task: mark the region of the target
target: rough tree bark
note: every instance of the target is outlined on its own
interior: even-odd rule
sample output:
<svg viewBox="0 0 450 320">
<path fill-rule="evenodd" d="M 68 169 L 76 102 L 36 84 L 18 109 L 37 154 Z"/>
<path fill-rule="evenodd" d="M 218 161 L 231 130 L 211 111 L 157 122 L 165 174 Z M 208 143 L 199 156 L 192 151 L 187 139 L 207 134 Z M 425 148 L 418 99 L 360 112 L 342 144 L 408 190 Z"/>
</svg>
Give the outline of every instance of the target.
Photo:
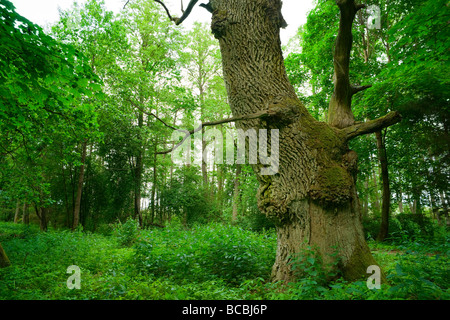
<svg viewBox="0 0 450 320">
<path fill-rule="evenodd" d="M 316 247 L 325 264 L 331 264 L 347 279 L 352 280 L 367 276 L 367 266 L 376 264 L 366 243 L 363 232 L 359 205 L 355 185 L 357 162 L 357 154 L 348 148 L 348 141 L 360 135 L 371 133 L 400 121 L 399 113 L 392 112 L 381 118 L 363 123 L 354 124 L 353 115 L 340 104 L 334 105 L 331 119 L 337 120 L 337 125 L 316 121 L 298 98 L 286 75 L 278 30 L 286 25 L 281 13 L 281 0 L 211 0 L 208 5 L 212 15 L 211 29 L 215 37 L 219 40 L 222 57 L 223 71 L 229 102 L 234 118 L 241 118 L 235 125 L 242 129 L 279 129 L 279 171 L 274 175 L 261 175 L 263 165 L 259 163 L 252 166 L 260 184 L 257 194 L 259 209 L 275 222 L 277 230 L 277 251 L 272 273 L 272 280 L 290 281 L 295 278 L 289 263 L 291 256 L 310 246 Z M 344 30 L 339 33 L 348 38 L 355 13 L 360 6 L 356 6 L 353 0 L 336 1 L 341 8 Z M 349 87 L 344 89 L 354 94 L 362 88 Z M 338 88 L 335 99 L 342 94 Z M 268 138 L 268 150 L 272 149 Z"/>
</svg>

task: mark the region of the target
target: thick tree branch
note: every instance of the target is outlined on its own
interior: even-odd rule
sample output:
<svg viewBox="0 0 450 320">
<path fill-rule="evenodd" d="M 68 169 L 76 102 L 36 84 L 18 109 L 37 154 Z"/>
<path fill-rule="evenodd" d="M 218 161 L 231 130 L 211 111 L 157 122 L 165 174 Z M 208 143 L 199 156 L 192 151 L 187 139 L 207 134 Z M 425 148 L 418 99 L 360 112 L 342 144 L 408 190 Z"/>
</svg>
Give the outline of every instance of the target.
<svg viewBox="0 0 450 320">
<path fill-rule="evenodd" d="M 175 21 L 176 25 L 179 25 L 188 17 L 196 3 L 199 1 L 197 0 L 191 0 L 188 5 L 186 9 L 183 13 L 181 17 Z"/>
<path fill-rule="evenodd" d="M 352 30 L 353 23 L 357 12 L 366 5 L 361 5 L 355 4 L 355 0 L 336 0 L 336 4 L 338 5 L 340 12 L 339 28 L 335 43 L 334 54 L 334 73 L 333 77 L 334 85 L 334 89 L 333 94 L 330 100 L 328 116 L 328 123 L 334 127 L 343 128 L 353 124 L 354 118 L 351 108 L 351 104 L 352 96 L 363 89 L 363 87 L 351 87 L 349 75 L 351 50 L 353 41 Z"/>
<path fill-rule="evenodd" d="M 184 143 L 185 140 L 191 135 L 203 129 L 202 127 L 219 125 L 220 124 L 239 121 L 249 120 L 259 118 L 266 116 L 271 116 L 276 114 L 276 111 L 268 109 L 251 114 L 247 115 L 238 116 L 220 120 L 207 122 L 202 123 L 201 125 L 194 129 L 189 131 L 185 130 L 179 130 L 187 133 L 183 138 L 181 142 L 178 143 L 173 147 L 165 151 L 157 152 L 157 154 L 167 154 L 173 151 Z"/>
<path fill-rule="evenodd" d="M 346 140 L 350 140 L 358 136 L 375 132 L 387 127 L 395 124 L 401 121 L 401 116 L 397 111 L 393 111 L 382 117 L 372 120 L 366 122 L 358 123 L 349 127 L 342 129 Z"/>
<path fill-rule="evenodd" d="M 213 13 L 213 11 L 210 1 L 206 4 L 202 3 L 198 6 L 205 8 L 208 12 Z"/>
<path fill-rule="evenodd" d="M 373 86 L 371 85 L 367 85 L 363 86 L 351 86 L 351 91 L 352 95 L 353 95 L 357 93 L 365 90 Z"/>
</svg>

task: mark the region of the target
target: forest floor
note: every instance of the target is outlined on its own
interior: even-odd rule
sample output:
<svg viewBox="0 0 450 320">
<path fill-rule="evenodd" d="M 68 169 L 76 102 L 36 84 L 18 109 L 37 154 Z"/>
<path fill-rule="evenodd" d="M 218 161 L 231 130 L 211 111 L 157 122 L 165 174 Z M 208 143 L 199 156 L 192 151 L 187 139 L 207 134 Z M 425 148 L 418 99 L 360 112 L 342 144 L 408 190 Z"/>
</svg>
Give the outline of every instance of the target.
<svg viewBox="0 0 450 320">
<path fill-rule="evenodd" d="M 34 226 L 0 222 L 0 241 L 11 262 L 11 266 L 0 270 L 0 300 L 106 299 L 117 300 L 162 299 L 175 300 L 238 300 L 242 299 L 287 300 L 297 299 L 306 300 L 348 300 L 437 299 L 448 300 L 450 296 L 450 286 L 448 232 L 435 237 L 410 240 L 406 237 L 400 240 L 383 243 L 368 241 L 375 258 L 387 275 L 389 284 L 382 284 L 381 289 L 369 289 L 366 280 L 348 282 L 339 277 L 331 282 L 327 281 L 319 260 L 314 258 L 313 251 L 305 253 L 304 257 L 293 261 L 293 267 L 307 271 L 307 276 L 294 283 L 284 285 L 268 281 L 276 250 L 276 238 L 274 230 L 255 232 L 234 226 L 215 223 L 194 226 L 187 230 L 179 224 L 172 224 L 164 228 L 140 230 L 132 223 L 103 227 L 95 233 L 81 231 L 55 230 L 41 232 Z M 72 273 L 66 269 L 73 264 L 80 268 L 80 289 L 69 289 L 68 282 L 73 280 Z"/>
</svg>

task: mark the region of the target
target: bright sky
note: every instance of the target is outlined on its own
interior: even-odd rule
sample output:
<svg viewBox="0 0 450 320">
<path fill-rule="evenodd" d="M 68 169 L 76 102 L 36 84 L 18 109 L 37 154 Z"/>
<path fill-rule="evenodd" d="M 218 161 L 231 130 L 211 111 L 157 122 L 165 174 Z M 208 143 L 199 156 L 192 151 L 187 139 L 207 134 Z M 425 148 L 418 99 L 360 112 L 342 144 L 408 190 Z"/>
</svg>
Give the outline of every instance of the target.
<svg viewBox="0 0 450 320">
<path fill-rule="evenodd" d="M 43 27 L 49 23 L 54 23 L 58 18 L 58 7 L 64 10 L 70 8 L 74 0 L 10 0 L 15 6 L 18 13 L 33 22 L 38 24 Z M 287 28 L 281 30 L 281 39 L 283 44 L 287 44 L 288 40 L 295 34 L 299 26 L 305 23 L 308 11 L 312 9 L 313 5 L 313 0 L 283 0 L 283 6 L 282 11 L 284 18 L 288 24 Z M 211 18 L 211 14 L 204 9 L 196 5 L 191 14 L 183 23 L 186 28 L 190 28 L 195 21 L 206 22 L 210 22 Z M 181 11 L 180 0 L 164 0 L 172 15 L 177 16 L 181 16 Z M 123 7 L 126 0 L 104 0 L 108 10 L 119 12 Z M 188 4 L 188 0 L 184 0 L 184 6 Z M 83 3 L 86 0 L 78 0 L 79 3 Z M 198 2 L 206 4 L 207 0 Z"/>
</svg>

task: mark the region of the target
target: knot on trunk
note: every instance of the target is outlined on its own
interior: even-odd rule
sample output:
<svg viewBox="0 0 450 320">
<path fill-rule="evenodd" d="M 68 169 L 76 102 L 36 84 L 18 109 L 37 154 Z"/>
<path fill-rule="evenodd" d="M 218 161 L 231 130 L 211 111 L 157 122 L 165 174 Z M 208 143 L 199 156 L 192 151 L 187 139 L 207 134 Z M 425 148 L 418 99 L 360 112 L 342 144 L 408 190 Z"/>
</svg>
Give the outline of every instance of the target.
<svg viewBox="0 0 450 320">
<path fill-rule="evenodd" d="M 257 193 L 258 205 L 259 210 L 269 219 L 276 224 L 280 224 L 285 223 L 290 220 L 287 213 L 289 204 L 291 203 L 291 198 L 290 200 L 288 193 L 280 194 L 274 187 L 270 178 L 264 181 L 260 181 L 260 186 Z"/>
<path fill-rule="evenodd" d="M 326 167 L 319 170 L 316 180 L 316 182 L 310 189 L 309 193 L 313 200 L 320 201 L 323 205 L 338 206 L 345 204 L 350 200 L 353 180 L 347 168 L 337 165 L 331 165 L 333 166 Z"/>
<path fill-rule="evenodd" d="M 275 123 L 277 127 L 290 125 L 291 124 L 298 120 L 298 118 L 300 115 L 299 101 L 288 97 L 280 97 L 271 99 L 269 104 L 267 106 L 268 113 L 260 118 L 265 121 L 270 125 Z"/>
<path fill-rule="evenodd" d="M 226 27 L 228 23 L 227 15 L 228 15 L 226 10 L 214 10 L 212 17 L 211 28 L 213 34 L 216 39 L 218 39 L 224 36 L 226 32 Z"/>
</svg>

